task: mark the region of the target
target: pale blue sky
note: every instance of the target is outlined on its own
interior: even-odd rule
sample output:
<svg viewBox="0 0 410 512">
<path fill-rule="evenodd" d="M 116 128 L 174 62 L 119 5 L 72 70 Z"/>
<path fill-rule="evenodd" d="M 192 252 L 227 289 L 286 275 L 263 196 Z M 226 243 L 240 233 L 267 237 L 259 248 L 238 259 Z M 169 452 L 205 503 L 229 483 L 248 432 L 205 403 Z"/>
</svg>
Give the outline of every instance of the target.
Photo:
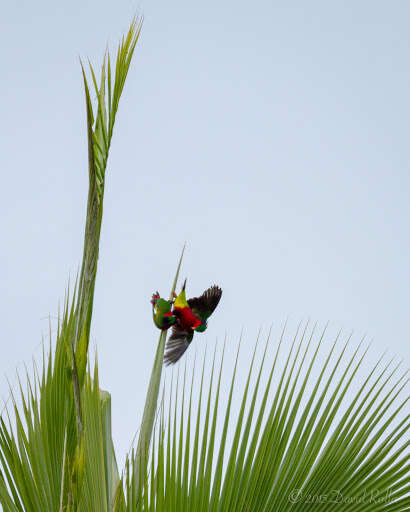
<svg viewBox="0 0 410 512">
<path fill-rule="evenodd" d="M 74 0 L 68 3 L 19 1 L 3 5 L 0 32 L 1 79 L 0 84 L 0 163 L 3 178 L 0 193 L 2 345 L 0 393 L 6 399 L 8 386 L 5 375 L 15 384 L 15 369 L 40 356 L 41 333 L 47 334 L 47 315 L 56 315 L 58 301 L 63 298 L 68 276 L 74 277 L 80 262 L 86 199 L 87 167 L 84 101 L 78 56 L 100 63 L 107 40 L 113 47 L 138 8 L 146 17 L 120 107 L 108 168 L 92 345 L 98 348 L 102 386 L 113 394 L 114 440 L 122 458 L 140 419 L 157 339 L 151 320 L 149 299 L 153 290 L 168 293 L 181 247 L 186 239 L 188 246 L 182 275 L 188 277 L 188 292 L 196 294 L 215 282 L 224 287 L 223 299 L 206 335 L 197 338 L 197 347 L 227 333 L 235 341 L 243 325 L 246 333 L 245 353 L 253 343 L 258 326 L 281 325 L 287 316 L 294 323 L 309 317 L 321 325 L 330 320 L 330 332 L 355 330 L 357 341 L 365 332 L 373 341 L 374 358 L 387 349 L 409 364 L 410 216 L 409 122 L 410 114 L 410 6 L 404 1 L 325 2 L 149 1 L 142 3 Z"/>
</svg>

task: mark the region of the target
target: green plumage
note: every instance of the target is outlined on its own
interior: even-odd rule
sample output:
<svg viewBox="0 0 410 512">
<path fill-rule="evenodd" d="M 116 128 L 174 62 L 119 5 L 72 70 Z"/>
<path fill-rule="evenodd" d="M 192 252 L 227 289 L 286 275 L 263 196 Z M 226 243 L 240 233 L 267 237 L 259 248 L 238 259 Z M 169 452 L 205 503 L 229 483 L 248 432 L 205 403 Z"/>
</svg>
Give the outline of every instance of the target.
<svg viewBox="0 0 410 512">
<path fill-rule="evenodd" d="M 151 302 L 153 306 L 153 320 L 156 327 L 162 330 L 166 330 L 171 326 L 175 324 L 176 320 L 171 311 L 172 307 L 172 302 L 161 298 L 158 293 L 153 295 Z"/>
</svg>

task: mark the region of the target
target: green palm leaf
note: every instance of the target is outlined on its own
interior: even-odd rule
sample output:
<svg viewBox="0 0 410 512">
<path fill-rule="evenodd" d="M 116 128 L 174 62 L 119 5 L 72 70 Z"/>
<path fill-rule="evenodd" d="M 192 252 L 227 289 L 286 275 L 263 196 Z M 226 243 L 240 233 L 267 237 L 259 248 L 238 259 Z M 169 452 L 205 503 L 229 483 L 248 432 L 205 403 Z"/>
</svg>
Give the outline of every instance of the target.
<svg viewBox="0 0 410 512">
<path fill-rule="evenodd" d="M 13 402 L 14 427 L 10 413 L 7 421 L 3 414 L 0 420 L 0 503 L 6 510 L 31 512 L 89 510 L 111 510 L 120 480 L 114 454 L 111 436 L 111 414 L 109 393 L 99 391 L 97 365 L 93 381 L 86 372 L 102 216 L 105 174 L 116 114 L 134 50 L 140 33 L 142 20 L 135 19 L 118 49 L 115 66 L 114 77 L 109 52 L 104 59 L 99 87 L 92 65 L 90 71 L 97 98 L 97 106 L 94 112 L 85 70 L 82 65 L 86 100 L 88 145 L 89 189 L 82 266 L 76 291 L 71 303 L 67 297 L 59 324 L 55 347 L 50 349 L 48 356 L 43 356 L 42 376 L 28 381 L 27 393 L 20 387 L 21 409 Z"/>
<path fill-rule="evenodd" d="M 359 511 L 386 510 L 407 510 L 409 504 L 410 476 L 408 429 L 410 416 L 403 414 L 408 398 L 400 399 L 405 389 L 405 374 L 396 376 L 399 367 L 390 370 L 391 362 L 383 363 L 382 357 L 360 384 L 360 371 L 367 352 L 359 345 L 351 356 L 347 356 L 350 336 L 338 354 L 338 337 L 333 343 L 317 377 L 313 378 L 325 332 L 318 336 L 306 325 L 302 331 L 298 329 L 287 354 L 282 355 L 283 369 L 279 373 L 280 347 L 284 344 L 282 332 L 267 376 L 263 377 L 271 343 L 269 335 L 259 365 L 255 366 L 256 348 L 249 369 L 236 419 L 232 418 L 231 403 L 239 384 L 235 362 L 229 391 L 221 403 L 221 380 L 223 372 L 223 354 L 215 381 L 215 358 L 209 371 L 210 375 L 207 391 L 204 382 L 206 372 L 204 363 L 199 389 L 195 389 L 194 369 L 191 376 L 169 402 L 168 421 L 162 413 L 151 455 L 151 479 L 145 478 L 142 495 L 135 508 L 125 506 L 120 510 L 159 511 L 241 511 L 265 512 L 315 509 Z M 193 396 L 198 396 L 196 417 L 192 418 Z M 360 390 L 350 398 L 352 385 Z M 251 383 L 254 379 L 253 394 L 249 394 Z M 191 424 L 196 424 L 195 432 L 191 432 Z M 313 356 L 308 356 L 313 344 Z M 221 414 L 221 426 L 217 421 Z"/>
</svg>

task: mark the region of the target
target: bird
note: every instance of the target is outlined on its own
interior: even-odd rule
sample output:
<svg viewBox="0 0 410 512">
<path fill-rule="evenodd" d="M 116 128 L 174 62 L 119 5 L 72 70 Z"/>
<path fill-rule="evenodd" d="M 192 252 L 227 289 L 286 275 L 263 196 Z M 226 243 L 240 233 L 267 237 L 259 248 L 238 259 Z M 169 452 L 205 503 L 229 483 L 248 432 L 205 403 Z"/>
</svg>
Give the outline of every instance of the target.
<svg viewBox="0 0 410 512">
<path fill-rule="evenodd" d="M 170 327 L 176 323 L 176 318 L 172 312 L 172 308 L 173 302 L 164 299 L 160 297 L 158 290 L 157 292 L 153 294 L 151 300 L 154 324 L 161 330 L 166 330 Z"/>
<path fill-rule="evenodd" d="M 172 312 L 176 320 L 172 328 L 171 334 L 167 342 L 164 357 L 164 364 L 167 366 L 175 363 L 180 359 L 187 349 L 192 341 L 195 332 L 204 332 L 207 327 L 207 321 L 217 306 L 222 296 L 222 290 L 219 286 L 214 285 L 204 291 L 200 297 L 191 298 L 187 300 L 185 291 L 186 283 L 186 279 L 180 293 L 175 299 L 173 306 Z"/>
</svg>

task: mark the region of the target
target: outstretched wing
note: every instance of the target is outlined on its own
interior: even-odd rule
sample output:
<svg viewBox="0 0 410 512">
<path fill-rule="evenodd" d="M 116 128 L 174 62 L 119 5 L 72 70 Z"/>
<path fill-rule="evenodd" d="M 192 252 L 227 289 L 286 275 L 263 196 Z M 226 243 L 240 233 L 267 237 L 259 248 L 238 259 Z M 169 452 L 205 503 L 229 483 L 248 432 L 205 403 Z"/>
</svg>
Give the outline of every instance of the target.
<svg viewBox="0 0 410 512">
<path fill-rule="evenodd" d="M 172 328 L 171 336 L 169 338 L 166 345 L 164 357 L 164 364 L 167 366 L 175 363 L 180 359 L 187 349 L 193 338 L 193 332 L 188 332 L 175 324 Z"/>
<path fill-rule="evenodd" d="M 188 305 L 197 316 L 204 322 L 213 312 L 217 306 L 219 302 L 222 295 L 222 290 L 218 285 L 214 285 L 208 289 L 199 297 L 192 298 L 188 300 Z"/>
</svg>

